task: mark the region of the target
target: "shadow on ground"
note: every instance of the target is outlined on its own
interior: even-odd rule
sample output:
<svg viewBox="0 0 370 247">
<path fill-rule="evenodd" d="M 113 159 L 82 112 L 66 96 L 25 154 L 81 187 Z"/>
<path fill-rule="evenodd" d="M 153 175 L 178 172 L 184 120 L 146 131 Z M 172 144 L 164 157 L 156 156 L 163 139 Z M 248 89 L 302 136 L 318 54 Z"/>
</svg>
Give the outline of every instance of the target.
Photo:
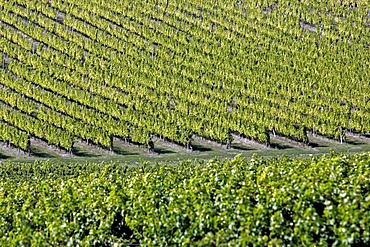
<svg viewBox="0 0 370 247">
<path fill-rule="evenodd" d="M 231 148 L 238 150 L 245 151 L 247 151 L 256 150 L 239 144 L 233 144 L 232 143 Z"/>
<path fill-rule="evenodd" d="M 212 151 L 212 149 L 208 147 L 203 146 L 199 144 L 192 144 L 193 151 L 198 151 L 203 152 Z"/>
<path fill-rule="evenodd" d="M 89 152 L 89 151 L 81 149 L 74 147 L 72 150 L 73 155 L 80 157 L 100 157 L 101 155 Z"/>
<path fill-rule="evenodd" d="M 138 153 L 129 152 L 119 147 L 115 146 L 113 147 L 113 151 L 115 154 L 122 155 L 138 155 Z"/>
<path fill-rule="evenodd" d="M 311 142 L 307 145 L 310 147 L 314 148 L 325 147 L 330 147 L 327 145 L 325 145 L 321 143 Z"/>
<path fill-rule="evenodd" d="M 31 150 L 31 156 L 34 156 L 40 158 L 55 158 L 59 156 L 57 156 L 39 149 L 34 148 L 32 149 Z"/>
<path fill-rule="evenodd" d="M 285 144 L 277 143 L 273 142 L 275 143 L 271 143 L 270 146 L 272 148 L 280 150 L 289 149 L 294 148 L 290 146 Z"/>
<path fill-rule="evenodd" d="M 367 143 L 365 142 L 360 140 L 354 139 L 347 139 L 345 143 L 344 144 L 359 145 L 363 145 Z"/>
<path fill-rule="evenodd" d="M 0 159 L 9 159 L 13 157 L 0 153 Z"/>
<path fill-rule="evenodd" d="M 154 151 L 155 153 L 162 154 L 168 154 L 175 153 L 174 151 L 162 148 L 156 147 L 155 146 Z"/>
</svg>

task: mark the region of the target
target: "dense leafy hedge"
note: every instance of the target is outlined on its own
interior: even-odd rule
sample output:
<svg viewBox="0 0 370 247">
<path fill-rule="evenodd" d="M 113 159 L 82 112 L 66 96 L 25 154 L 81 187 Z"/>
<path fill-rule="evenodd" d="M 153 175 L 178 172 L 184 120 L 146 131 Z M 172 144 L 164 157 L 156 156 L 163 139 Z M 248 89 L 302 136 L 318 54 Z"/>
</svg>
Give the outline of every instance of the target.
<svg viewBox="0 0 370 247">
<path fill-rule="evenodd" d="M 176 165 L 144 165 L 133 168 L 114 163 L 106 164 L 52 164 L 48 162 L 36 162 L 32 164 L 2 164 L 0 168 L 0 245 L 27 246 L 32 245 L 84 245 L 107 246 L 133 243 L 151 246 L 172 245 L 176 243 L 188 245 L 219 245 L 223 243 L 234 245 L 298 245 L 309 246 L 316 245 L 345 246 L 358 244 L 363 246 L 370 244 L 370 153 L 354 155 L 334 155 L 325 157 L 304 159 L 290 158 L 266 159 L 254 158 L 248 161 L 239 157 L 229 161 L 186 162 Z"/>
</svg>

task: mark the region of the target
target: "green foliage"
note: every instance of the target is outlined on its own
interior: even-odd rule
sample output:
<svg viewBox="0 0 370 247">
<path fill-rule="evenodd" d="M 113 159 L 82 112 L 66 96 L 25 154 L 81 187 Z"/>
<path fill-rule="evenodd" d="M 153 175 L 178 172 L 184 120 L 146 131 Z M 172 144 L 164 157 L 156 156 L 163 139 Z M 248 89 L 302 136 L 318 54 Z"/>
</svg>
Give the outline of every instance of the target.
<svg viewBox="0 0 370 247">
<path fill-rule="evenodd" d="M 116 163 L 100 164 L 56 164 L 38 161 L 32 164 L 2 164 L 0 168 L 0 246 L 37 245 L 124 245 L 128 243 L 137 243 L 150 246 L 183 245 L 216 246 L 223 244 L 261 246 L 302 245 L 310 246 L 325 245 L 329 246 L 370 245 L 370 239 L 370 153 L 352 155 L 347 155 L 301 159 L 282 158 L 266 159 L 255 158 L 248 160 L 237 157 L 232 160 L 212 160 L 208 162 L 184 162 L 174 166 L 159 164 L 149 167 L 147 163 L 133 169 Z"/>
<path fill-rule="evenodd" d="M 0 122 L 0 139 L 1 141 L 10 143 L 26 151 L 28 150 L 29 144 L 30 139 L 28 134 L 13 127 L 5 124 L 2 122 Z"/>
<path fill-rule="evenodd" d="M 33 137 L 44 139 L 50 144 L 71 150 L 76 136 L 112 150 L 112 137 L 120 137 L 153 150 L 153 136 L 161 137 L 190 148 L 193 135 L 204 137 L 230 146 L 234 134 L 269 145 L 271 132 L 306 144 L 310 142 L 307 133 L 320 134 L 344 142 L 348 131 L 365 134 L 370 132 L 369 96 L 370 88 L 368 83 L 370 62 L 368 54 L 370 18 L 367 1 L 326 1 L 321 2 L 303 1 L 292 3 L 288 1 L 200 1 L 133 1 L 68 0 L 62 1 L 11 0 L 1 1 L 0 50 L 3 63 L 0 84 L 13 94 L 2 93 L 0 99 L 14 111 L 29 114 L 25 117 L 35 124 L 29 128 L 23 124 L 2 118 L 7 124 L 27 132 Z M 42 136 L 39 129 L 41 125 L 51 132 Z"/>
</svg>

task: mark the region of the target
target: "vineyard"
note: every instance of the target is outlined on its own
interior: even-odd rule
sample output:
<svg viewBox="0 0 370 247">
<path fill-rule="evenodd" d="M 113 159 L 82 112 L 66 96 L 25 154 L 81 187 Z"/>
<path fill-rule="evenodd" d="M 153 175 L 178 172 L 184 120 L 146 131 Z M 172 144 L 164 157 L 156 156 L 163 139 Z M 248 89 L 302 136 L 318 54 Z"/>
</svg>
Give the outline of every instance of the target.
<svg viewBox="0 0 370 247">
<path fill-rule="evenodd" d="M 0 0 L 0 246 L 171 246 L 175 245 L 202 246 L 370 246 L 370 5 L 368 0 L 301 1 L 151 0 L 136 1 L 70 0 Z"/>
<path fill-rule="evenodd" d="M 319 136 L 345 143 L 350 135 L 368 136 L 370 131 L 370 6 L 367 1 L 302 1 L 294 3 L 287 1 L 194 1 L 171 1 L 149 0 L 143 1 L 57 0 L 0 0 L 0 52 L 1 56 L 0 101 L 0 138 L 2 142 L 30 153 L 33 140 L 41 141 L 51 146 L 72 154 L 75 143 L 81 141 L 113 151 L 116 139 L 155 151 L 156 139 L 174 143 L 192 151 L 195 136 L 212 141 L 229 148 L 237 137 L 270 146 L 272 136 L 279 136 L 307 145 L 311 143 L 310 136 Z"/>
<path fill-rule="evenodd" d="M 53 163 L 40 161 L 30 164 L 5 163 L 0 168 L 0 246 L 175 246 L 179 245 L 196 246 L 310 246 L 370 246 L 370 153 L 351 155 L 335 155 L 305 159 L 278 158 L 266 159 L 255 158 L 248 160 L 237 157 L 232 160 L 212 160 L 208 162 L 183 162 L 175 166 L 163 164 L 152 166 L 147 164 L 131 167 L 116 163 L 68 163 Z"/>
</svg>

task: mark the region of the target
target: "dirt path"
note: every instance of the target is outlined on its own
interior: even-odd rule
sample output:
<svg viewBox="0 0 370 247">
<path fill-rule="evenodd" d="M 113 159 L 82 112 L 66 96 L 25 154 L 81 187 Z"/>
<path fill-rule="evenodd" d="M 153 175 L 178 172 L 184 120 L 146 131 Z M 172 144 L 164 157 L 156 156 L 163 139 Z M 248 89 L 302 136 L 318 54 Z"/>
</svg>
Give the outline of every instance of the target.
<svg viewBox="0 0 370 247">
<path fill-rule="evenodd" d="M 40 139 L 31 138 L 31 155 L 34 156 L 44 158 L 64 157 L 69 157 L 70 155 L 70 153 L 66 151 L 59 149 L 56 147 L 49 145 L 43 141 L 39 140 Z"/>
<path fill-rule="evenodd" d="M 48 159 L 60 162 L 83 162 L 90 161 L 94 162 L 105 161 L 115 161 L 133 164 L 138 164 L 144 161 L 154 162 L 155 161 L 163 161 L 178 162 L 182 160 L 224 158 L 231 158 L 240 153 L 243 157 L 251 157 L 254 155 L 267 157 L 271 157 L 284 155 L 289 156 L 315 155 L 328 154 L 333 151 L 350 153 L 370 151 L 370 138 L 359 136 L 348 136 L 348 143 L 343 143 L 327 138 L 309 134 L 310 145 L 308 146 L 280 136 L 271 136 L 271 147 L 237 136 L 235 136 L 230 148 L 226 148 L 226 146 L 219 143 L 195 136 L 192 144 L 193 150 L 188 150 L 182 146 L 156 138 L 154 138 L 155 147 L 154 152 L 150 151 L 146 148 L 138 146 L 120 139 L 114 138 L 113 143 L 114 145 L 113 152 L 94 145 L 90 145 L 83 141 L 79 141 L 74 144 L 73 155 L 57 148 L 52 147 L 41 141 L 32 139 L 31 145 L 32 153 L 31 157 L 15 148 L 9 148 L 4 144 L 0 144 L 0 160 L 16 160 L 22 162 L 31 162 L 36 159 Z"/>
<path fill-rule="evenodd" d="M 0 144 L 0 159 L 9 159 L 13 157 L 27 158 L 29 157 L 27 153 L 22 150 L 21 149 L 10 146 L 5 145 L 7 144 L 1 143 Z"/>
<path fill-rule="evenodd" d="M 271 148 L 261 143 L 244 138 L 237 135 L 232 135 L 234 139 L 233 142 L 234 143 L 240 143 L 248 147 L 253 150 L 253 149 L 258 150 L 267 150 L 271 149 Z"/>
<path fill-rule="evenodd" d="M 370 145 L 370 138 L 362 135 L 355 134 L 350 132 L 346 132 L 346 135 L 348 138 L 352 138 L 361 142 L 362 143 L 369 143 Z"/>
</svg>

